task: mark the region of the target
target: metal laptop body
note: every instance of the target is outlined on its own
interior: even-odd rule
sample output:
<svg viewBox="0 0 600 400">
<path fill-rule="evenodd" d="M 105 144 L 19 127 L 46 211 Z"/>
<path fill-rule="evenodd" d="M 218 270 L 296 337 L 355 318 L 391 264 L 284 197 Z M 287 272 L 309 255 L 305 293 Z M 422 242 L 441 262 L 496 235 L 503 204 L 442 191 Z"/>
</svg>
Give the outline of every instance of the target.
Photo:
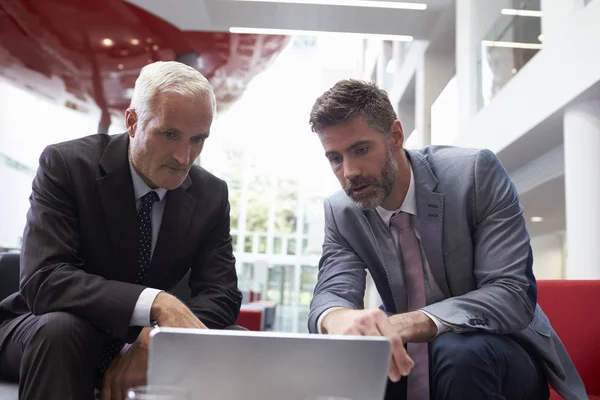
<svg viewBox="0 0 600 400">
<path fill-rule="evenodd" d="M 187 388 L 191 395 L 191 400 L 241 399 L 246 400 L 320 400 L 325 399 L 378 400 L 384 397 L 391 354 L 391 347 L 387 338 L 241 331 L 164 328 L 155 328 L 151 335 L 148 366 L 148 385 L 168 385 Z"/>
</svg>

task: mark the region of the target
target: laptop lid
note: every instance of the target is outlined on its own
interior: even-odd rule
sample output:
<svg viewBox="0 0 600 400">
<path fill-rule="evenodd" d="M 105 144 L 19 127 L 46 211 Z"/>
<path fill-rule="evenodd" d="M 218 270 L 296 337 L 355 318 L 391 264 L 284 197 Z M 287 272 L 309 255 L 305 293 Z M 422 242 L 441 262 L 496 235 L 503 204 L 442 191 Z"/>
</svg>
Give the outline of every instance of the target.
<svg viewBox="0 0 600 400">
<path fill-rule="evenodd" d="M 155 328 L 151 335 L 148 366 L 148 384 L 184 387 L 191 395 L 191 400 L 224 399 L 264 400 L 268 399 L 305 400 L 345 399 L 354 400 L 369 400 L 384 398 L 391 355 L 391 342 L 382 337 L 342 336 L 244 331 Z"/>
</svg>

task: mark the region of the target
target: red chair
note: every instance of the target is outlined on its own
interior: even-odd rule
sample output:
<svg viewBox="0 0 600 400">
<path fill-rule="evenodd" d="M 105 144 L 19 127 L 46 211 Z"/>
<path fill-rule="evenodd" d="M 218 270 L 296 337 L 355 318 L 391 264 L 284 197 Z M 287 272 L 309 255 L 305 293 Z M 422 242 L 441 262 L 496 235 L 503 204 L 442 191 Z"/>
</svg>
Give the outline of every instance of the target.
<svg viewBox="0 0 600 400">
<path fill-rule="evenodd" d="M 260 309 L 256 308 L 246 308 L 242 305 L 236 324 L 245 328 L 251 331 L 262 331 L 264 324 L 264 311 Z"/>
<path fill-rule="evenodd" d="M 538 302 L 548 317 L 554 329 L 565 346 L 583 381 L 590 399 L 600 400 L 600 347 L 596 342 L 600 336 L 600 280 L 538 280 Z M 556 400 L 562 398 L 552 390 L 550 400 Z"/>
</svg>

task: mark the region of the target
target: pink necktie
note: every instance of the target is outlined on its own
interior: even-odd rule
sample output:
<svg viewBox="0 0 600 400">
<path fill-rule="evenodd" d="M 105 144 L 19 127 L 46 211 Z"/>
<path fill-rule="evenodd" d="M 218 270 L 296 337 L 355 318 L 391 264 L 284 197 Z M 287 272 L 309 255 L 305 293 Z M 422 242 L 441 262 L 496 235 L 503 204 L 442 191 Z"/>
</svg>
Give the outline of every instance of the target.
<svg viewBox="0 0 600 400">
<path fill-rule="evenodd" d="M 391 224 L 396 228 L 400 247 L 404 263 L 404 274 L 407 292 L 408 310 L 413 311 L 425 306 L 426 304 L 425 289 L 423 267 L 419 243 L 414 230 L 411 225 L 411 215 L 404 212 L 400 212 L 391 218 Z M 428 343 L 407 343 L 408 353 L 416 364 L 408 377 L 407 384 L 407 400 L 430 400 L 429 389 Z"/>
</svg>

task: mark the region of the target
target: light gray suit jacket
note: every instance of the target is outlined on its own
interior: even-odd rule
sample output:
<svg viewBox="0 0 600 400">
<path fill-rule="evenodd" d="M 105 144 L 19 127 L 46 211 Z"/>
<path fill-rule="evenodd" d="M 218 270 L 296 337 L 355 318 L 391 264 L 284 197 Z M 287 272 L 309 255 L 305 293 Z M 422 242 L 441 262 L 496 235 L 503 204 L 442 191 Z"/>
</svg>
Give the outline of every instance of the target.
<svg viewBox="0 0 600 400">
<path fill-rule="evenodd" d="M 446 300 L 425 306 L 424 310 L 450 325 L 458 332 L 478 330 L 493 333 L 510 335 L 538 358 L 552 387 L 566 399 L 587 399 L 584 386 L 564 347 L 537 302 L 537 286 L 532 270 L 532 251 L 516 188 L 492 151 L 432 146 L 422 150 L 406 152 L 413 170 L 416 188 L 418 229 L 432 273 Z M 325 200 L 325 236 L 318 280 L 310 307 L 309 330 L 317 333 L 317 319 L 329 307 L 363 308 L 366 268 L 371 273 L 386 310 L 392 313 L 408 312 L 401 258 L 388 228 L 375 210 L 364 211 L 356 207 L 343 191 Z"/>
</svg>

